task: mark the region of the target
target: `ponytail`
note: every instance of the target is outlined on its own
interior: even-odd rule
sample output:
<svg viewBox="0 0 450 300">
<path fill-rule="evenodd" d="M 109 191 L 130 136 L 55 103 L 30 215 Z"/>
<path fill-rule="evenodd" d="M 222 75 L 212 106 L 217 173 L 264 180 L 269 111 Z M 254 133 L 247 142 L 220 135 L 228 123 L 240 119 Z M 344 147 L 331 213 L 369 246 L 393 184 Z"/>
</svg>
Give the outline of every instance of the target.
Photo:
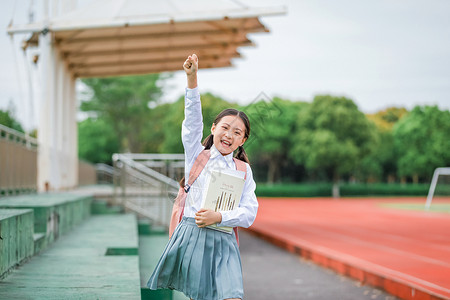
<svg viewBox="0 0 450 300">
<path fill-rule="evenodd" d="M 248 157 L 243 147 L 244 146 L 239 146 L 236 154 L 235 157 L 236 158 L 249 164 L 250 164 Z"/>
<path fill-rule="evenodd" d="M 213 143 L 214 136 L 211 134 L 209 135 L 203 140 L 202 144 L 205 148 L 205 150 L 210 149 L 212 147 Z"/>
</svg>

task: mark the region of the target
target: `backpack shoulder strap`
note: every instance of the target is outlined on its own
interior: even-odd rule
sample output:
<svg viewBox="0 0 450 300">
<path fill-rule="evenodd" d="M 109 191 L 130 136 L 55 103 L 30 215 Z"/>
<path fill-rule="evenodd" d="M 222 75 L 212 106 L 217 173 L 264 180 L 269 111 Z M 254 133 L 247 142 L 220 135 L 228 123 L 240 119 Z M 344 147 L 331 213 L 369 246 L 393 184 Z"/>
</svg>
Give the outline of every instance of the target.
<svg viewBox="0 0 450 300">
<path fill-rule="evenodd" d="M 190 188 L 190 187 L 195 181 L 198 177 L 204 168 L 210 157 L 210 151 L 209 149 L 207 150 L 202 150 L 198 156 L 197 157 L 189 173 L 189 178 L 187 184 L 186 186 L 185 184 L 185 191 L 188 192 Z"/>
<path fill-rule="evenodd" d="M 245 178 L 246 180 L 247 172 L 247 168 L 245 162 L 242 161 L 236 158 L 233 158 L 234 161 L 236 165 L 236 169 L 239 171 L 243 171 L 245 174 L 244 180 Z"/>
<path fill-rule="evenodd" d="M 174 205 L 172 210 L 172 214 L 171 221 L 169 229 L 169 236 L 171 236 L 175 229 L 178 223 L 180 223 L 184 213 L 185 200 L 191 186 L 195 181 L 198 177 L 208 161 L 210 157 L 210 150 L 202 150 L 195 160 L 193 165 L 190 171 L 189 176 L 188 182 L 182 189 L 180 186 L 179 192 L 175 200 Z"/>
<path fill-rule="evenodd" d="M 243 171 L 245 173 L 244 180 L 246 179 L 247 174 L 247 170 L 246 163 L 236 158 L 233 158 L 234 161 L 236 165 L 236 169 L 239 171 Z M 238 227 L 234 227 L 233 229 L 235 233 L 235 236 L 237 241 L 238 247 L 239 245 L 239 240 Z"/>
</svg>

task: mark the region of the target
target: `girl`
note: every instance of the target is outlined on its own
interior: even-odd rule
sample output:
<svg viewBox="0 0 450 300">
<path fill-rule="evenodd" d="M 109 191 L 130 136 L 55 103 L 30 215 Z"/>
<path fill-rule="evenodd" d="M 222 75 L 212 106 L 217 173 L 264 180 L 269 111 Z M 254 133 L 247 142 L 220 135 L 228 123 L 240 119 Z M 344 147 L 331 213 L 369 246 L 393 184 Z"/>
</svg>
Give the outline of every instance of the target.
<svg viewBox="0 0 450 300">
<path fill-rule="evenodd" d="M 166 247 L 147 285 L 151 289 L 165 288 L 179 290 L 192 299 L 203 300 L 243 299 L 243 289 L 241 260 L 235 233 L 229 234 L 204 227 L 217 223 L 219 226 L 242 227 L 249 227 L 253 222 L 256 216 L 258 204 L 254 191 L 256 187 L 243 145 L 250 135 L 250 124 L 246 115 L 242 112 L 232 109 L 226 109 L 217 116 L 211 127 L 211 134 L 201 143 L 203 128 L 200 97 L 197 86 L 198 57 L 194 54 L 187 58 L 183 65 L 187 78 L 187 87 L 185 97 L 185 119 L 182 125 L 182 140 L 185 151 L 185 178 L 189 179 L 189 174 L 196 159 L 203 150 L 210 149 L 210 157 L 200 174 L 189 189 L 185 203 L 183 220 L 177 226 Z M 237 149 L 236 158 L 246 162 L 246 178 L 243 192 L 238 208 L 231 211 L 217 212 L 201 208 L 202 197 L 212 170 L 237 169 L 233 157 L 233 152 Z"/>
</svg>

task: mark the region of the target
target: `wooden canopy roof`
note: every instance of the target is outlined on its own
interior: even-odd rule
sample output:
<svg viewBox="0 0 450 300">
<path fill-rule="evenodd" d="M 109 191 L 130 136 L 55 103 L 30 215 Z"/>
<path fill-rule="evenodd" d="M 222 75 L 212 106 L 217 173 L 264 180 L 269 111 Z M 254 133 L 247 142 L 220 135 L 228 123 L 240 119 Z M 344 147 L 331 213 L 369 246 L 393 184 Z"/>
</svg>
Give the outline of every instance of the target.
<svg viewBox="0 0 450 300">
<path fill-rule="evenodd" d="M 7 30 L 11 34 L 22 32 L 31 32 L 32 36 L 27 42 L 29 46 L 39 44 L 39 37 L 43 30 L 49 30 L 54 42 L 55 48 L 62 56 L 68 66 L 71 73 L 76 77 L 100 77 L 152 73 L 180 70 L 184 60 L 189 54 L 196 53 L 200 58 L 200 68 L 212 68 L 227 67 L 232 65 L 231 59 L 241 57 L 238 51 L 238 47 L 255 46 L 247 36 L 249 33 L 270 32 L 259 20 L 260 16 L 286 13 L 284 8 L 250 8 L 234 1 L 219 0 L 211 1 L 185 1 L 181 0 L 161 1 L 115 1 L 97 0 L 87 7 L 50 20 L 47 27 L 43 22 L 19 26 L 13 25 Z"/>
</svg>

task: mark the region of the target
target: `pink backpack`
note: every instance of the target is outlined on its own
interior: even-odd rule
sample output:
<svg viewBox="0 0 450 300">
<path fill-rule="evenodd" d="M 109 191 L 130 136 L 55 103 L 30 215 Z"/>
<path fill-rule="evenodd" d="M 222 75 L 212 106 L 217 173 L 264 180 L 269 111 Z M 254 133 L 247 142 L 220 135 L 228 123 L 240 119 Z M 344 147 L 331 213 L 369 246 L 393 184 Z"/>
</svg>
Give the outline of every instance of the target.
<svg viewBox="0 0 450 300">
<path fill-rule="evenodd" d="M 169 229 L 169 237 L 171 237 L 177 225 L 181 222 L 184 212 L 185 201 L 190 188 L 195 181 L 198 177 L 208 161 L 210 157 L 210 150 L 203 150 L 198 156 L 194 163 L 192 168 L 190 174 L 188 182 L 184 187 L 180 187 L 177 197 L 176 197 L 173 205 L 171 219 Z M 238 159 L 234 158 L 233 159 L 236 165 L 237 170 L 245 172 L 245 179 L 246 177 L 246 166 L 244 162 Z M 236 238 L 239 245 L 239 241 L 237 227 L 234 227 Z"/>
</svg>

